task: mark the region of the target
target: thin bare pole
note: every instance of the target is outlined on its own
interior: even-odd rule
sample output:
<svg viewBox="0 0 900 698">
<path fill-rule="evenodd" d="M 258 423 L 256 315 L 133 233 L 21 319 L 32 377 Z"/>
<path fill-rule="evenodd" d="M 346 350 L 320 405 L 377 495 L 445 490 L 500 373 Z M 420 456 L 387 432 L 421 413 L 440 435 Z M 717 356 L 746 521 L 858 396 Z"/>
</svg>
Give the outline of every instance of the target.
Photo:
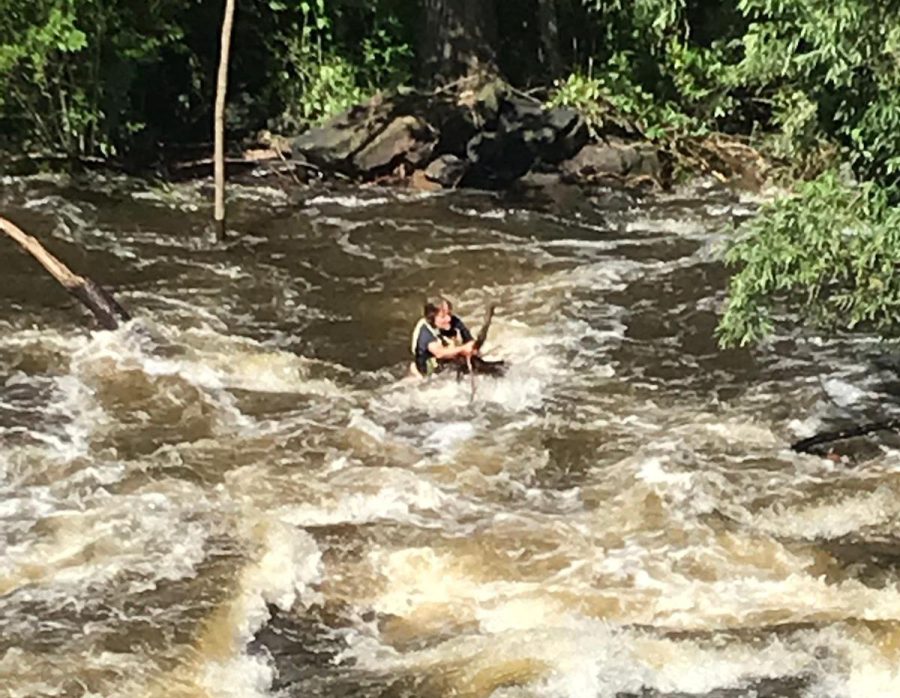
<svg viewBox="0 0 900 698">
<path fill-rule="evenodd" d="M 214 118 L 214 174 L 215 188 L 214 221 L 217 237 L 222 241 L 225 237 L 225 177 L 224 154 L 224 122 L 226 99 L 229 57 L 235 4 L 235 0 L 226 0 L 224 17 L 222 25 L 220 59 L 218 70 Z"/>
</svg>

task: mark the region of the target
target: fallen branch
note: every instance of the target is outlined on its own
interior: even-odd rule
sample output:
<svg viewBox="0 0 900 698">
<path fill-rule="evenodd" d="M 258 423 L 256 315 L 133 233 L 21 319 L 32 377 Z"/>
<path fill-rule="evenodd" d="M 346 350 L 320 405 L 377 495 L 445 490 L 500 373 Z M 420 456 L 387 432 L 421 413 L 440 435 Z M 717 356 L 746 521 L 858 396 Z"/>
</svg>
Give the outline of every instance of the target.
<svg viewBox="0 0 900 698">
<path fill-rule="evenodd" d="M 893 419 L 884 421 L 869 423 L 827 432 L 822 432 L 813 436 L 794 442 L 791 446 L 792 450 L 803 453 L 810 453 L 813 448 L 820 445 L 864 435 L 878 431 L 897 431 L 900 427 L 900 419 Z"/>
<path fill-rule="evenodd" d="M 474 349 L 479 350 L 483 345 L 485 343 L 495 310 L 495 306 L 492 305 L 488 308 L 484 322 L 475 340 Z"/>
<path fill-rule="evenodd" d="M 472 387 L 471 400 L 474 400 L 475 392 L 475 385 L 474 378 L 475 374 L 501 377 L 506 374 L 507 367 L 504 361 L 487 361 L 477 354 L 468 358 L 458 357 L 441 363 L 448 365 L 453 365 L 456 369 L 458 382 L 466 373 L 472 377 Z M 477 351 L 485 343 L 495 310 L 495 305 L 490 305 L 487 311 L 485 319 L 474 342 L 474 346 Z"/>
<path fill-rule="evenodd" d="M 20 247 L 36 259 L 53 278 L 57 280 L 67 291 L 78 299 L 94 316 L 104 329 L 116 329 L 120 321 L 125 322 L 131 319 L 129 314 L 114 298 L 92 279 L 74 274 L 69 268 L 46 250 L 37 239 L 27 234 L 8 220 L 0 217 L 0 230 L 18 243 Z"/>
</svg>

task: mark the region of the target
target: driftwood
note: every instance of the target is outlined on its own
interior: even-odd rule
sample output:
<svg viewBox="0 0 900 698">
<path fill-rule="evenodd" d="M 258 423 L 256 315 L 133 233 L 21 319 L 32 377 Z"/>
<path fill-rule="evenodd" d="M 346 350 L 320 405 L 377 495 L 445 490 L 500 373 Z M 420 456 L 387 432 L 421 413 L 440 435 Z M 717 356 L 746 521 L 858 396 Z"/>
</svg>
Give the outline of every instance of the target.
<svg viewBox="0 0 900 698">
<path fill-rule="evenodd" d="M 439 362 L 440 370 L 455 370 L 456 374 L 457 380 L 461 380 L 464 375 L 482 375 L 494 377 L 503 377 L 506 373 L 508 367 L 505 361 L 501 360 L 485 360 L 478 356 L 473 356 L 469 359 L 462 357 L 457 357 Z"/>
<path fill-rule="evenodd" d="M 0 217 L 0 230 L 11 238 L 38 261 L 50 275 L 58 281 L 66 290 L 80 301 L 94 316 L 104 329 L 116 329 L 120 321 L 125 322 L 131 319 L 129 313 L 106 291 L 92 279 L 74 274 L 69 268 L 46 250 L 37 239 L 27 234 L 8 220 Z"/>
<path fill-rule="evenodd" d="M 857 425 L 843 429 L 819 433 L 791 444 L 791 450 L 802 453 L 809 453 L 817 446 L 868 434 L 878 431 L 897 431 L 900 427 L 900 419 L 888 420 Z"/>
<path fill-rule="evenodd" d="M 495 306 L 492 305 L 488 308 L 484 322 L 475 340 L 474 346 L 475 350 L 480 350 L 486 340 L 488 334 L 495 310 Z"/>
<path fill-rule="evenodd" d="M 508 368 L 505 362 L 501 360 L 492 361 L 486 360 L 479 356 L 474 355 L 469 358 L 458 357 L 442 362 L 444 368 L 454 368 L 457 373 L 457 380 L 461 380 L 462 376 L 469 374 L 473 376 L 478 375 L 485 375 L 495 377 L 502 377 Z M 488 309 L 483 324 L 474 340 L 474 346 L 476 350 L 480 349 L 486 341 L 495 310 L 495 306 L 491 305 Z"/>
</svg>

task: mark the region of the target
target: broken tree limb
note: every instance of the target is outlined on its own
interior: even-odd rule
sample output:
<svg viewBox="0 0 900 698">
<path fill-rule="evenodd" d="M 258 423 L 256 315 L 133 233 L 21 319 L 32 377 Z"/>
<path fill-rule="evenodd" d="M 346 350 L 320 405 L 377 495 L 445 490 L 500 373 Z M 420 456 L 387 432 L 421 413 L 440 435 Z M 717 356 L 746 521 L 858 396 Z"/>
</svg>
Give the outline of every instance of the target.
<svg viewBox="0 0 900 698">
<path fill-rule="evenodd" d="M 900 419 L 888 420 L 857 425 L 843 429 L 819 433 L 791 444 L 791 450 L 802 453 L 808 453 L 817 446 L 868 434 L 878 431 L 897 431 L 900 427 Z"/>
<path fill-rule="evenodd" d="M 495 310 L 496 305 L 489 305 L 484 322 L 475 340 L 474 349 L 479 350 L 486 341 L 487 336 Z"/>
<path fill-rule="evenodd" d="M 7 219 L 0 217 L 0 230 L 16 242 L 24 250 L 37 260 L 45 270 L 90 311 L 104 329 L 116 329 L 120 321 L 125 322 L 131 319 L 130 315 L 114 298 L 92 279 L 75 274 L 64 264 L 45 249 L 38 240 L 27 234 Z"/>
<path fill-rule="evenodd" d="M 466 374 L 475 375 L 486 375 L 496 377 L 501 377 L 506 374 L 507 367 L 504 361 L 487 361 L 477 354 L 468 358 L 458 357 L 440 363 L 446 366 L 454 366 L 457 372 L 457 380 L 461 380 L 462 376 Z M 495 305 L 490 305 L 487 311 L 484 322 L 474 341 L 474 349 L 479 350 L 485 343 L 495 310 Z M 473 377 L 472 390 L 472 399 L 474 400 L 475 389 Z"/>
</svg>

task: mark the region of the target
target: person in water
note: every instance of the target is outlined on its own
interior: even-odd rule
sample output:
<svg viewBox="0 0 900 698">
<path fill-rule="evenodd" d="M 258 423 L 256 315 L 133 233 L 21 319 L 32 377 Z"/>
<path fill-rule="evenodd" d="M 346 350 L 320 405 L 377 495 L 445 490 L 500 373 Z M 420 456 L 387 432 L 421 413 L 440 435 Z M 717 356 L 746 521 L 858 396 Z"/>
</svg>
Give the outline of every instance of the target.
<svg viewBox="0 0 900 698">
<path fill-rule="evenodd" d="M 439 330 L 441 336 L 451 340 L 457 344 L 463 344 L 473 341 L 473 336 L 461 319 L 457 316 L 453 314 L 453 310 L 451 302 L 445 298 L 441 298 L 438 304 L 439 314 L 449 316 L 449 328 Z"/>
<path fill-rule="evenodd" d="M 451 321 L 451 313 L 441 313 L 439 304 L 429 302 L 424 305 L 423 315 L 414 328 L 411 339 L 411 350 L 414 356 L 413 370 L 421 376 L 426 377 L 439 370 L 440 362 L 451 361 L 459 357 L 468 358 L 475 354 L 474 341 L 470 339 L 457 346 L 448 339 L 442 336 L 443 332 L 452 336 Z"/>
</svg>

